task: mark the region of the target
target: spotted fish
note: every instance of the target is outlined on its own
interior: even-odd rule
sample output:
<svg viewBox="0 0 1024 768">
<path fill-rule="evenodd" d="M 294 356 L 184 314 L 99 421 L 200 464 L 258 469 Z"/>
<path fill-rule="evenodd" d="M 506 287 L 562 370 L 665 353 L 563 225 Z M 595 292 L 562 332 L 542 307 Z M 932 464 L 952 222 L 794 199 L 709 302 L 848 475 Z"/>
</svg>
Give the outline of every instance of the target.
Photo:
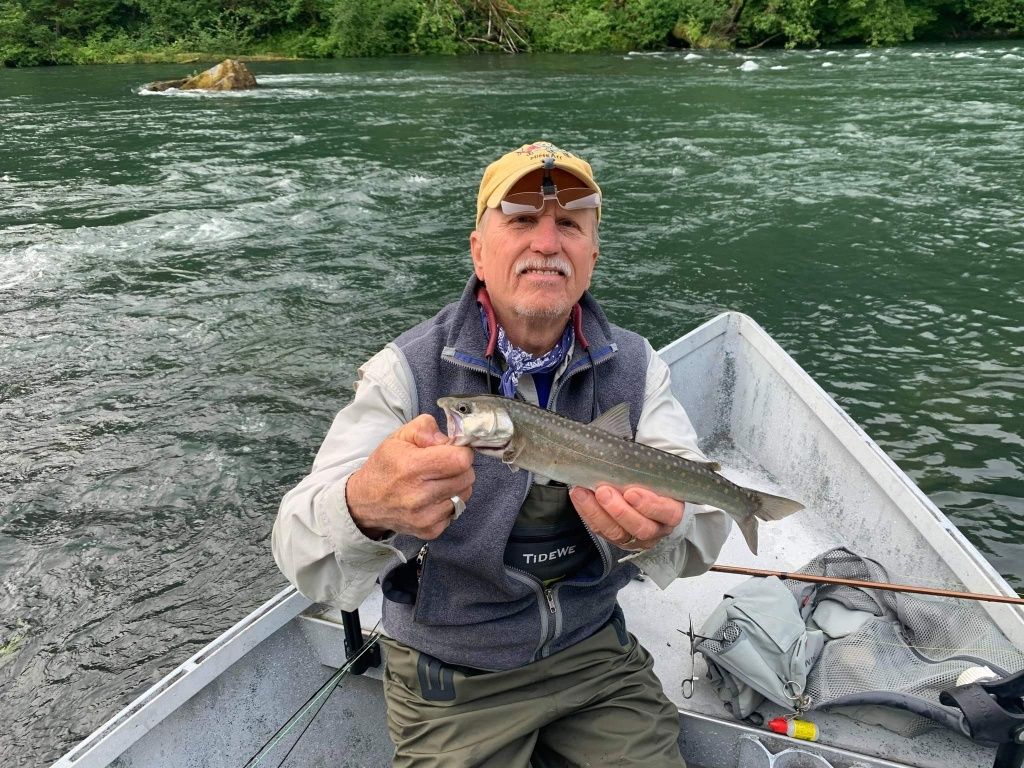
<svg viewBox="0 0 1024 768">
<path fill-rule="evenodd" d="M 799 502 L 740 486 L 718 473 L 718 464 L 693 461 L 632 441 L 628 402 L 613 407 L 588 425 L 520 401 L 489 395 L 446 396 L 436 401 L 446 414 L 450 443 L 472 447 L 483 454 L 498 458 L 515 469 L 522 468 L 570 485 L 593 489 L 602 483 L 621 489 L 638 485 L 666 497 L 721 508 L 736 522 L 750 550 L 756 554 L 758 541 L 757 520 L 776 521 L 804 508 Z"/>
</svg>

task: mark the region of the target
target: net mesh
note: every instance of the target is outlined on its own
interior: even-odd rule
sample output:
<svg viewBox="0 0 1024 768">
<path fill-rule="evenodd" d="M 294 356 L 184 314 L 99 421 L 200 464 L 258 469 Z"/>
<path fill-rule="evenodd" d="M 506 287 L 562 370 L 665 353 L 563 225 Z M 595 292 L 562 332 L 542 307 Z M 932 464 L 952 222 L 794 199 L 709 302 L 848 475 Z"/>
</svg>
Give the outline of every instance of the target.
<svg viewBox="0 0 1024 768">
<path fill-rule="evenodd" d="M 849 608 L 874 614 L 859 629 L 844 637 L 828 640 L 808 677 L 806 691 L 816 709 L 845 696 L 883 691 L 917 696 L 941 708 L 939 692 L 955 687 L 958 676 L 967 669 L 984 665 L 1001 674 L 1024 670 L 1024 653 L 1014 647 L 975 601 L 830 585 L 812 585 L 787 579 L 786 584 L 807 614 L 823 599 L 835 600 Z M 889 582 L 889 575 L 880 564 L 842 548 L 824 552 L 802 568 L 803 572 L 841 578 Z M 894 729 L 909 737 L 936 727 L 934 720 L 923 717 L 901 718 Z"/>
</svg>

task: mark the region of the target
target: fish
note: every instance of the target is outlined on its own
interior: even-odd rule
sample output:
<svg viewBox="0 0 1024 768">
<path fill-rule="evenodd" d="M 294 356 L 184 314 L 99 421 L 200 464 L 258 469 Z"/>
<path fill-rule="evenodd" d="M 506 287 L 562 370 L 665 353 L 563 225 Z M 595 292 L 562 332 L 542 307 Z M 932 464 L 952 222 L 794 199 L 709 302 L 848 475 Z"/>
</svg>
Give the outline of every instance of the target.
<svg viewBox="0 0 1024 768">
<path fill-rule="evenodd" d="M 735 521 L 752 553 L 758 554 L 758 521 L 777 521 L 803 509 L 803 503 L 739 485 L 720 474 L 716 462 L 694 461 L 633 441 L 628 402 L 617 404 L 589 423 L 579 422 L 522 401 L 491 395 L 458 395 L 439 398 L 437 403 L 446 416 L 449 444 L 472 447 L 481 454 L 502 460 L 514 471 L 524 469 L 569 485 L 593 489 L 606 484 L 621 490 L 631 486 L 640 486 L 657 494 L 686 502 L 704 504 L 723 510 Z"/>
</svg>

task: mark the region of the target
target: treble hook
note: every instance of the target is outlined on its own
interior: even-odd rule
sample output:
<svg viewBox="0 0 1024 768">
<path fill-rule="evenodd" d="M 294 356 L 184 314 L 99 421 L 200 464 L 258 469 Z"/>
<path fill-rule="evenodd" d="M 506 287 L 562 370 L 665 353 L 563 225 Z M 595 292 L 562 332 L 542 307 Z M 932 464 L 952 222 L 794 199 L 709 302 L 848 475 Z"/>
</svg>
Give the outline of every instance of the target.
<svg viewBox="0 0 1024 768">
<path fill-rule="evenodd" d="M 690 677 L 686 678 L 682 681 L 682 694 L 685 699 L 690 699 L 693 695 L 695 682 L 700 679 L 695 673 L 695 657 L 696 653 L 695 644 L 695 640 L 712 640 L 712 638 L 696 634 L 693 627 L 692 616 L 688 614 L 689 624 L 689 629 L 685 632 L 677 627 L 677 631 L 686 636 L 689 641 L 690 660 L 691 664 Z"/>
</svg>

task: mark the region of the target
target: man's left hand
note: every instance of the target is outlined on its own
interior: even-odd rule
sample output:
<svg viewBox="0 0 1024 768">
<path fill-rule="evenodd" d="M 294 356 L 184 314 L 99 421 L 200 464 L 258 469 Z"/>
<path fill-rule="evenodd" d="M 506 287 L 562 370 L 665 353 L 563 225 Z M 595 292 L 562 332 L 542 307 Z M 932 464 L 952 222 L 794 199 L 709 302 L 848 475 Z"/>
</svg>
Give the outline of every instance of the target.
<svg viewBox="0 0 1024 768">
<path fill-rule="evenodd" d="M 570 498 L 581 517 L 592 531 L 620 548 L 637 551 L 649 549 L 670 533 L 683 519 L 685 503 L 671 498 L 660 496 L 644 488 L 630 487 L 621 492 L 609 485 L 601 485 L 594 492 L 580 486 L 570 490 Z"/>
</svg>

